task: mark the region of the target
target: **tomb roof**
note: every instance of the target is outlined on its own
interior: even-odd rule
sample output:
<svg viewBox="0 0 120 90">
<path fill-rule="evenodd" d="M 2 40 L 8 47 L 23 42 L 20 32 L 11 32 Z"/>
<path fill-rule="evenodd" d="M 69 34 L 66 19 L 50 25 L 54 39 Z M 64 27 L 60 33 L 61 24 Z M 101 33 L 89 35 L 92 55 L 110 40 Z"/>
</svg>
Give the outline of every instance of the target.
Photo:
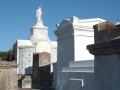
<svg viewBox="0 0 120 90">
<path fill-rule="evenodd" d="M 32 45 L 31 41 L 29 40 L 17 40 L 17 44 L 18 46 L 22 46 L 27 45 L 25 46 Z"/>
<path fill-rule="evenodd" d="M 88 26 L 92 27 L 94 24 L 99 23 L 107 21 L 105 20 L 100 18 L 96 18 L 84 19 L 80 19 L 75 16 L 71 17 L 71 19 L 66 19 L 62 20 L 62 22 L 61 23 L 56 25 L 57 27 L 57 29 L 59 29 L 67 26 L 71 24 L 71 25 L 75 25 Z M 91 24 L 91 22 L 92 22 L 92 23 Z"/>
</svg>

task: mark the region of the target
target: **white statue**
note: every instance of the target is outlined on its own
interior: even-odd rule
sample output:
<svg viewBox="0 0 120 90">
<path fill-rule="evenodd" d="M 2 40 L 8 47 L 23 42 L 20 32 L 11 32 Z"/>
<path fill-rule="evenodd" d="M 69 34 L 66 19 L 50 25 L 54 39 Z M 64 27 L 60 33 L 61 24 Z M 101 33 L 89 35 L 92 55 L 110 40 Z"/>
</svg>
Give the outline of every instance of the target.
<svg viewBox="0 0 120 90">
<path fill-rule="evenodd" d="M 37 8 L 36 14 L 37 20 L 41 20 L 42 12 L 41 8 L 40 6 L 38 10 Z"/>
</svg>

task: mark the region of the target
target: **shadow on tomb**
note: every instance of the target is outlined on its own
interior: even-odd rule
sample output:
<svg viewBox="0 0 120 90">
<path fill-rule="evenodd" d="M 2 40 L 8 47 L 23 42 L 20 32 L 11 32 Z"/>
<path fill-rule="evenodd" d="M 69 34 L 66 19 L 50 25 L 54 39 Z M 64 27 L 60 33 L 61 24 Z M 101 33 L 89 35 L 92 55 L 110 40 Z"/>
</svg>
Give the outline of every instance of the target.
<svg viewBox="0 0 120 90">
<path fill-rule="evenodd" d="M 27 87 L 32 88 L 42 88 L 51 87 L 52 79 L 52 74 L 50 70 L 51 70 L 50 55 L 50 53 L 44 52 L 42 53 L 34 53 L 33 56 L 33 67 L 24 68 L 26 69 L 25 70 L 26 75 L 21 78 L 21 80 L 19 80 L 19 87 L 26 88 L 26 86 L 27 84 Z M 33 68 L 33 73 L 31 77 L 31 74 L 28 74 L 30 69 L 31 68 Z"/>
<path fill-rule="evenodd" d="M 41 87 L 39 88 L 44 87 L 50 87 L 52 82 L 52 78 L 51 67 L 51 59 L 50 61 L 51 56 L 50 53 L 46 52 L 41 52 L 43 53 L 34 53 L 33 58 L 33 72 L 34 80 L 36 81 L 36 85 L 38 85 L 35 87 Z"/>
</svg>

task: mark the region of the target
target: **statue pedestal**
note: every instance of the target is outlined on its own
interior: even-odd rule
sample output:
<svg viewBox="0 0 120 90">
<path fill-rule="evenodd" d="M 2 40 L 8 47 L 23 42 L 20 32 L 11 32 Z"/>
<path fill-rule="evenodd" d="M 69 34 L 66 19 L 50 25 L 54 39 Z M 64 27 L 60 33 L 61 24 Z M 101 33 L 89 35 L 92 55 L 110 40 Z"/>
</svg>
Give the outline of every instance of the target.
<svg viewBox="0 0 120 90">
<path fill-rule="evenodd" d="M 37 20 L 35 21 L 36 23 L 33 27 L 33 28 L 36 27 L 46 27 L 43 25 L 43 21 L 41 20 Z"/>
</svg>

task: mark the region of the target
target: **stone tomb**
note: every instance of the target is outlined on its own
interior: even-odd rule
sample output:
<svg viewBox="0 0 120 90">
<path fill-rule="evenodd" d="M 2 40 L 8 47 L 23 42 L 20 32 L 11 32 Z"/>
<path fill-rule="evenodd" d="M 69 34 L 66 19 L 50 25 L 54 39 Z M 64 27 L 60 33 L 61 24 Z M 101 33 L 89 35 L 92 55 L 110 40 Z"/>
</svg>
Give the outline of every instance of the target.
<svg viewBox="0 0 120 90">
<path fill-rule="evenodd" d="M 51 67 L 51 58 L 50 60 L 51 56 L 50 53 L 46 52 L 41 52 L 43 53 L 34 53 L 33 58 L 33 72 L 36 79 L 37 77 L 38 82 L 36 83 L 40 85 L 38 86 L 49 86 L 51 82 L 51 72 L 50 74 L 51 70 L 50 71 Z"/>
<path fill-rule="evenodd" d="M 100 23 L 98 24 L 93 26 L 94 30 L 94 39 L 95 43 L 97 43 L 110 40 L 111 39 L 115 39 L 120 37 L 120 25 L 116 25 L 111 23 L 112 22 L 102 22 L 104 23 Z"/>
<path fill-rule="evenodd" d="M 106 24 L 105 26 L 100 26 L 103 28 L 98 27 L 98 26 L 102 24 L 99 24 L 94 26 L 95 40 L 95 44 L 89 45 L 88 44 L 87 48 L 91 54 L 93 54 L 95 56 L 94 65 L 94 90 L 120 90 L 120 28 L 119 26 L 112 29 L 106 29 Z M 104 30 L 102 31 L 101 31 L 102 29 Z M 113 26 L 115 26 L 114 24 Z M 104 29 L 105 28 L 105 31 Z M 100 39 L 102 40 L 99 40 Z"/>
<path fill-rule="evenodd" d="M 59 81 L 59 86 L 55 89 L 58 90 L 90 90 L 88 89 L 94 90 L 94 60 L 85 60 L 81 61 L 70 61 L 69 63 L 69 67 L 64 67 L 63 66 L 62 71 L 59 72 L 59 77 L 58 75 Z"/>
<path fill-rule="evenodd" d="M 94 89 L 97 90 L 120 90 L 120 39 L 114 39 L 116 40 L 112 40 L 100 43 L 89 45 L 88 44 L 87 48 L 91 54 L 95 55 L 95 59 L 94 64 L 95 64 L 94 69 Z"/>
<path fill-rule="evenodd" d="M 78 79 L 82 79 L 86 83 L 83 87 L 82 85 L 82 90 L 89 90 L 89 88 L 93 89 L 94 73 L 94 67 L 92 64 L 92 66 L 89 67 L 90 63 L 89 62 L 91 59 L 93 65 L 94 56 L 90 54 L 89 53 L 86 49 L 86 47 L 89 43 L 90 44 L 94 43 L 94 34 L 93 25 L 97 24 L 101 22 L 105 22 L 105 20 L 99 18 L 87 19 L 78 19 L 78 18 L 74 16 L 70 19 L 66 19 L 64 20 L 59 24 L 57 24 L 57 30 L 54 32 L 57 37 L 58 48 L 57 57 L 57 69 L 58 70 L 52 69 L 55 70 L 56 74 L 54 73 L 53 77 L 55 76 L 57 78 L 53 78 L 53 86 L 54 88 L 55 86 L 56 90 L 70 90 L 75 87 L 74 85 L 71 87 L 69 87 L 69 83 L 70 84 L 73 82 L 80 83 L 82 82 Z M 74 64 L 72 67 L 68 65 L 72 60 Z M 86 63 L 86 66 L 81 66 L 84 65 L 83 62 Z M 80 87 L 73 89 L 76 90 L 78 90 L 78 88 L 80 89 Z M 82 63 L 82 64 L 81 64 L 77 66 L 77 63 Z M 74 78 L 74 80 L 70 80 L 70 78 Z M 57 82 L 56 84 L 54 83 Z"/>
<path fill-rule="evenodd" d="M 31 76 L 25 76 L 22 81 L 22 88 L 32 88 L 32 81 Z"/>
<path fill-rule="evenodd" d="M 14 63 L 5 61 L 0 61 L 0 90 L 18 90 L 18 86 L 16 85 L 18 85 L 17 80 L 17 67 L 18 65 Z"/>
<path fill-rule="evenodd" d="M 48 35 L 48 27 L 44 26 L 43 21 L 41 17 L 42 17 L 42 14 L 41 15 L 40 13 L 42 13 L 41 7 L 40 9 L 40 6 L 37 10 L 37 14 L 39 12 L 37 15 L 37 20 L 35 21 L 35 25 L 31 28 L 30 29 L 30 36 L 28 40 L 18 40 L 16 41 L 15 60 L 16 58 L 18 65 L 19 63 L 19 67 L 17 69 L 18 78 L 19 80 L 23 77 L 21 76 L 29 75 L 27 74 L 32 75 L 33 73 L 32 74 L 33 69 L 33 53 L 37 53 L 46 52 L 50 53 L 51 57 L 51 63 L 52 63 L 56 62 L 57 54 L 56 56 L 57 52 L 57 42 L 55 41 L 51 41 Z M 51 64 L 51 72 L 53 72 L 53 67 Z"/>
</svg>

